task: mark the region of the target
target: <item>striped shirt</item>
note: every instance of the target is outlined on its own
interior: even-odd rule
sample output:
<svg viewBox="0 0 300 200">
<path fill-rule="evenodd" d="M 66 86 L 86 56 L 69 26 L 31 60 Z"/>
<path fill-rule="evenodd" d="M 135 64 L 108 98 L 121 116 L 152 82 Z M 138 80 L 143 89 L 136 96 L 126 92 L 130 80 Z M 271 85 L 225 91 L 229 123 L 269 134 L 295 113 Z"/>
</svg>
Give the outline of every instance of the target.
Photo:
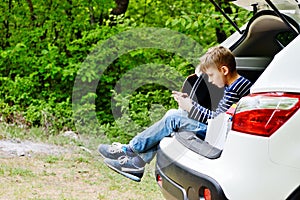
<svg viewBox="0 0 300 200">
<path fill-rule="evenodd" d="M 208 109 L 200 105 L 195 102 L 193 102 L 193 106 L 190 111 L 188 117 L 197 121 L 207 124 L 207 119 L 215 118 L 218 114 L 226 112 L 232 105 L 236 103 L 244 96 L 249 94 L 250 92 L 250 87 L 252 86 L 251 82 L 247 79 L 241 76 L 239 78 L 230 85 L 229 86 L 225 86 L 223 98 L 220 101 L 216 110 L 214 111 Z"/>
</svg>

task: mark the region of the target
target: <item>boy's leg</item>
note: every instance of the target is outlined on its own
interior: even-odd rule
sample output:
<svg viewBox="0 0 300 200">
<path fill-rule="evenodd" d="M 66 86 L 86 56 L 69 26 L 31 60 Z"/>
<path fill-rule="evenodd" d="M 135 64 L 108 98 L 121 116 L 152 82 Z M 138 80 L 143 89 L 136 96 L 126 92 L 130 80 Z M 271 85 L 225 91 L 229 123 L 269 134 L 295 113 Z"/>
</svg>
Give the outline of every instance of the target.
<svg viewBox="0 0 300 200">
<path fill-rule="evenodd" d="M 163 118 L 142 132 L 138 134 L 130 141 L 129 145 L 126 145 L 118 143 L 113 143 L 112 145 L 102 144 L 97 148 L 101 156 L 105 158 L 116 159 L 123 155 L 134 156 L 134 154 L 138 154 L 146 151 L 156 146 L 163 137 L 168 136 L 179 128 L 178 123 L 181 117 L 186 117 L 187 113 L 181 110 L 171 109 L 165 114 Z"/>
<path fill-rule="evenodd" d="M 112 158 L 106 158 L 104 161 L 109 167 L 121 174 L 131 179 L 136 181 L 140 181 L 143 175 L 144 169 L 144 165 L 152 160 L 156 153 L 157 147 L 159 143 L 164 137 L 169 136 L 175 131 L 181 130 L 190 131 L 198 133 L 206 133 L 206 125 L 191 119 L 187 118 L 187 113 L 181 110 L 169 110 L 162 119 L 136 136 L 130 141 L 129 145 L 119 145 L 119 151 L 114 151 L 114 153 L 105 152 L 105 154 L 113 154 L 109 156 Z M 122 154 L 117 160 L 113 157 L 121 152 L 122 150 Z M 105 145 L 106 149 L 102 148 L 102 151 L 107 151 L 109 147 Z"/>
<path fill-rule="evenodd" d="M 204 124 L 197 121 L 191 119 L 187 117 L 187 112 L 183 111 L 179 109 L 178 110 L 172 109 L 174 110 L 169 110 L 161 120 L 157 122 L 153 125 L 134 137 L 129 143 L 129 147 L 142 158 L 145 163 L 150 163 L 156 154 L 158 145 L 161 140 L 165 137 L 170 136 L 173 132 L 178 131 L 190 131 L 196 133 L 197 135 L 201 135 L 205 136 L 207 126 Z"/>
<path fill-rule="evenodd" d="M 121 156 L 125 155 L 130 156 L 135 156 L 135 155 L 148 152 L 149 156 L 143 156 L 145 162 L 149 163 L 153 157 L 150 154 L 155 154 L 156 147 L 158 144 L 164 137 L 169 136 L 174 132 L 180 130 L 185 131 L 189 131 L 204 135 L 206 131 L 206 125 L 197 121 L 187 118 L 187 112 L 178 109 L 171 109 L 165 114 L 163 118 L 142 132 L 138 134 L 130 141 L 128 145 L 117 144 L 115 143 L 112 145 L 106 145 L 104 144 L 100 145 L 98 150 L 103 157 L 112 159 L 116 159 Z"/>
</svg>

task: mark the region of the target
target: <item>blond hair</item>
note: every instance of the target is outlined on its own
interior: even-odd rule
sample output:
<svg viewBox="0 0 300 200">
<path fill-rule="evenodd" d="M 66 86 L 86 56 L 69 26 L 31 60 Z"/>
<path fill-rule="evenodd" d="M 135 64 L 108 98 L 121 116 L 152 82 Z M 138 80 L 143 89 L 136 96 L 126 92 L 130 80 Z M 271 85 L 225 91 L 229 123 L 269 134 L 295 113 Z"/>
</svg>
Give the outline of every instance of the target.
<svg viewBox="0 0 300 200">
<path fill-rule="evenodd" d="M 234 56 L 230 50 L 222 46 L 217 46 L 210 48 L 200 59 L 199 70 L 205 73 L 209 67 L 217 67 L 219 71 L 220 70 L 222 66 L 227 66 L 229 70 L 229 73 L 236 71 L 236 62 Z"/>
</svg>

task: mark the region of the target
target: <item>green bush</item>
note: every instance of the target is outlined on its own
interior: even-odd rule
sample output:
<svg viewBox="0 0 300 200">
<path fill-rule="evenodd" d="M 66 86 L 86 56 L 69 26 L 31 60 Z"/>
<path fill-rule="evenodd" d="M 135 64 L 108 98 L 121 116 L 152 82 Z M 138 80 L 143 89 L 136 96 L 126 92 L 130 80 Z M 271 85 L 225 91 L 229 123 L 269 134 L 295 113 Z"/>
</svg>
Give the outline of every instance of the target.
<svg viewBox="0 0 300 200">
<path fill-rule="evenodd" d="M 2 14 L 0 28 L 0 104 L 2 121 L 28 127 L 43 127 L 48 134 L 56 134 L 63 130 L 72 129 L 80 133 L 99 134 L 104 134 L 112 140 L 120 140 L 126 142 L 137 133 L 160 118 L 166 110 L 177 106 L 170 96 L 172 89 L 180 89 L 183 78 L 194 72 L 194 68 L 197 58 L 205 49 L 217 43 L 215 32 L 217 28 L 223 28 L 228 36 L 234 30 L 208 2 L 195 0 L 183 1 L 176 0 L 171 2 L 148 0 L 144 2 L 131 0 L 126 14 L 112 17 L 108 14 L 115 5 L 115 1 L 58 1 L 53 1 L 31 1 L 5 2 L 0 9 Z M 156 27 L 167 28 L 187 36 L 200 44 L 201 48 L 196 47 L 194 52 L 182 49 L 184 56 L 165 49 L 139 48 L 120 54 L 100 75 L 97 71 L 102 64 L 97 61 L 89 63 L 88 57 L 92 57 L 94 50 L 115 36 L 120 36 L 122 32 L 146 27 Z M 82 84 L 88 87 L 82 89 L 89 91 L 89 85 L 97 84 L 96 90 L 82 96 L 78 105 L 72 104 L 74 100 L 74 92 L 80 92 L 81 88 L 74 88 L 78 75 Z M 114 53 L 118 55 L 118 50 L 129 46 L 136 47 L 134 41 L 128 43 L 124 37 L 124 42 L 115 47 L 112 39 L 112 48 L 102 54 L 108 57 Z M 232 16 L 240 25 L 249 18 L 249 12 L 243 11 Z M 163 83 L 151 82 L 150 75 L 154 76 L 159 80 L 167 80 Z M 188 42 L 172 40 L 166 37 L 171 44 L 166 44 L 172 47 L 173 43 Z M 80 105 L 80 102 L 86 102 L 91 99 L 91 104 Z M 146 77 L 135 77 L 138 70 L 142 70 L 138 73 Z M 131 83 L 136 83 L 137 88 L 132 89 Z M 117 87 L 121 81 L 123 86 L 121 90 Z M 236 7 L 232 6 L 233 13 L 237 13 Z M 90 67 L 85 70 L 81 70 L 86 64 Z M 96 114 L 97 120 L 89 123 Z M 155 46 L 159 46 L 162 41 L 156 41 Z M 154 70 L 144 71 L 152 66 Z M 33 7 L 28 3 L 33 2 Z"/>
</svg>

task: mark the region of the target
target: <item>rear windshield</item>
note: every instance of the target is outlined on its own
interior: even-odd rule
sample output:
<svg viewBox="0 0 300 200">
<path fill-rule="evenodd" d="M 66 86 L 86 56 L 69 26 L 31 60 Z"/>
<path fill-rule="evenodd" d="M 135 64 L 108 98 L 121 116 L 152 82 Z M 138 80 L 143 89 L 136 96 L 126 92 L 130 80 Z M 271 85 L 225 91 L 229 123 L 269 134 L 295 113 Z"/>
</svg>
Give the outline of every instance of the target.
<svg viewBox="0 0 300 200">
<path fill-rule="evenodd" d="M 293 32 L 289 31 L 287 31 L 279 33 L 276 37 L 277 42 L 283 47 L 287 46 L 289 43 L 297 37 L 297 34 Z"/>
</svg>

